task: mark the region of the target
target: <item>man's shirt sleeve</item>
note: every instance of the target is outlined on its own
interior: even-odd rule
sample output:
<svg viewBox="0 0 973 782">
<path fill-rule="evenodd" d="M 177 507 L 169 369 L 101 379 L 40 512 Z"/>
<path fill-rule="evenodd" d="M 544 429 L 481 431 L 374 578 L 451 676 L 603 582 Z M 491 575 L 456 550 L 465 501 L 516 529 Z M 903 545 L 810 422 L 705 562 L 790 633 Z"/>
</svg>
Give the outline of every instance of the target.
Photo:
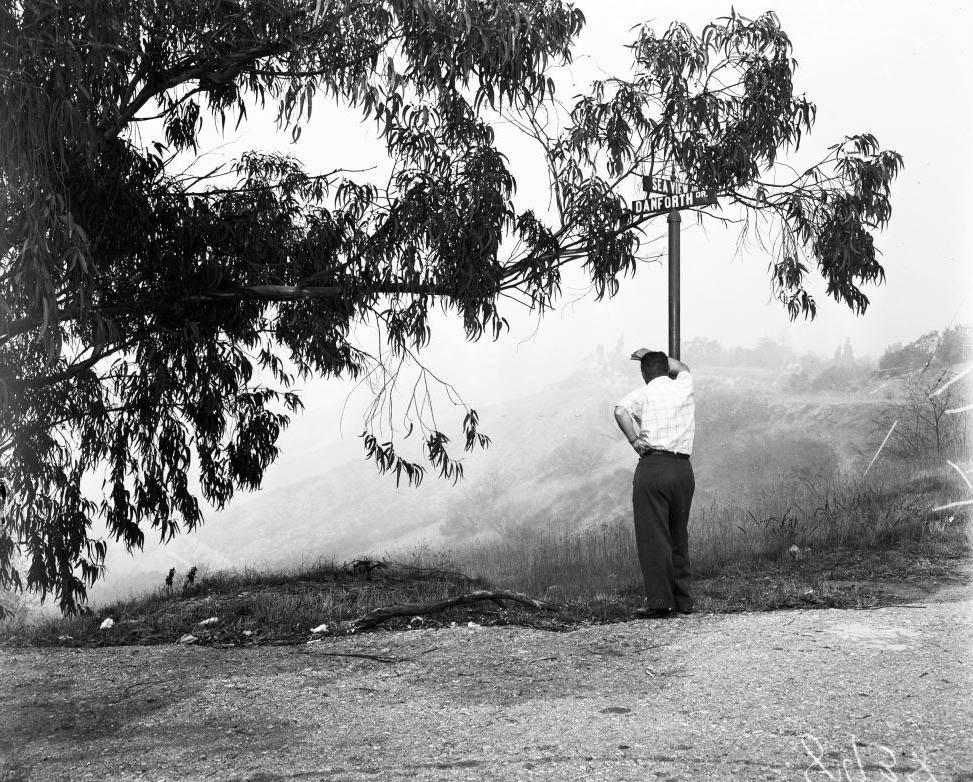
<svg viewBox="0 0 973 782">
<path fill-rule="evenodd" d="M 694 381 L 692 375 L 687 369 L 678 373 L 674 381 L 682 389 L 688 393 L 692 393 L 694 389 Z"/>
<path fill-rule="evenodd" d="M 625 396 L 616 404 L 627 410 L 637 424 L 641 424 L 643 415 L 642 404 L 643 398 L 642 389 L 636 389 Z"/>
</svg>

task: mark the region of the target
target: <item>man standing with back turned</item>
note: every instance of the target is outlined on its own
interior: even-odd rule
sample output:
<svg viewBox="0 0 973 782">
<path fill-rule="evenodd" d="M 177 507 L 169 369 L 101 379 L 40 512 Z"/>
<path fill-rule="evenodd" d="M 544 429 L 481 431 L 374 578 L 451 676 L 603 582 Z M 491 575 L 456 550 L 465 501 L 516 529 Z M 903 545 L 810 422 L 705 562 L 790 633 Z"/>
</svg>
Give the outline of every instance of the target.
<svg viewBox="0 0 973 782">
<path fill-rule="evenodd" d="M 624 397 L 613 410 L 616 422 L 639 456 L 633 483 L 634 523 L 638 553 L 646 591 L 646 607 L 636 612 L 640 617 L 659 618 L 670 616 L 675 612 L 687 614 L 692 612 L 688 542 L 688 521 L 695 484 L 690 458 L 695 432 L 695 411 L 693 379 L 686 364 L 663 353 L 642 348 L 632 354 L 631 359 L 640 361 L 644 385 Z"/>
</svg>

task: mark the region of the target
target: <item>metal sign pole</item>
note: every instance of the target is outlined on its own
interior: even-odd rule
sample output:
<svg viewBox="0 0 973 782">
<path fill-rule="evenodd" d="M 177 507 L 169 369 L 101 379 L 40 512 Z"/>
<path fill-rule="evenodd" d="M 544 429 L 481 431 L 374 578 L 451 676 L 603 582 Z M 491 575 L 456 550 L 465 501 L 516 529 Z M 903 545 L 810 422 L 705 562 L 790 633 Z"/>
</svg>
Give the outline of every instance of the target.
<svg viewBox="0 0 973 782">
<path fill-rule="evenodd" d="M 641 183 L 646 197 L 632 202 L 632 215 L 656 216 L 667 210 L 668 216 L 669 301 L 668 316 L 669 338 L 668 353 L 672 358 L 680 359 L 680 233 L 681 222 L 680 209 L 718 205 L 716 190 L 703 190 L 679 179 L 650 175 L 641 175 Z"/>
<path fill-rule="evenodd" d="M 668 309 L 669 317 L 669 355 L 676 359 L 680 359 L 680 237 L 681 217 L 679 211 L 674 209 L 668 213 L 668 277 L 669 305 Z"/>
</svg>

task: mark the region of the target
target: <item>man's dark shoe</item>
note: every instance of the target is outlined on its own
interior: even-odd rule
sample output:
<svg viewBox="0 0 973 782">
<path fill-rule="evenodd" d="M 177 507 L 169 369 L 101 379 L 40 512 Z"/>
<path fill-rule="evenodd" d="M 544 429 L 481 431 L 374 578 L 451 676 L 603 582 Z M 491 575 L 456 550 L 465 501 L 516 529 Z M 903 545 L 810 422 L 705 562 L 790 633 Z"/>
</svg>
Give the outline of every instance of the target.
<svg viewBox="0 0 973 782">
<path fill-rule="evenodd" d="M 676 610 L 679 614 L 683 615 L 694 614 L 694 608 L 692 607 L 679 608 L 678 606 Z"/>
<path fill-rule="evenodd" d="M 670 609 L 640 608 L 635 610 L 635 614 L 638 618 L 649 619 L 660 619 L 670 617 L 673 613 Z"/>
</svg>

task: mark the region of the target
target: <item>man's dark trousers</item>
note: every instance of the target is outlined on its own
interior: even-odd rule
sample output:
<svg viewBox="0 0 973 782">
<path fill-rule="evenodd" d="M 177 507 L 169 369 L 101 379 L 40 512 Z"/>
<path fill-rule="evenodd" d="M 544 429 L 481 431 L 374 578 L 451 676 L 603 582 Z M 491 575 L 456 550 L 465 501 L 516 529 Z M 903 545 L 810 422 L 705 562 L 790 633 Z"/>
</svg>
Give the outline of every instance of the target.
<svg viewBox="0 0 973 782">
<path fill-rule="evenodd" d="M 634 520 L 637 548 L 647 596 L 646 606 L 651 609 L 677 609 L 683 611 L 693 610 L 693 602 L 690 592 L 690 571 L 688 541 L 688 522 L 695 485 L 694 476 L 690 460 L 665 453 L 649 453 L 641 458 L 636 469 L 633 484 Z"/>
</svg>

